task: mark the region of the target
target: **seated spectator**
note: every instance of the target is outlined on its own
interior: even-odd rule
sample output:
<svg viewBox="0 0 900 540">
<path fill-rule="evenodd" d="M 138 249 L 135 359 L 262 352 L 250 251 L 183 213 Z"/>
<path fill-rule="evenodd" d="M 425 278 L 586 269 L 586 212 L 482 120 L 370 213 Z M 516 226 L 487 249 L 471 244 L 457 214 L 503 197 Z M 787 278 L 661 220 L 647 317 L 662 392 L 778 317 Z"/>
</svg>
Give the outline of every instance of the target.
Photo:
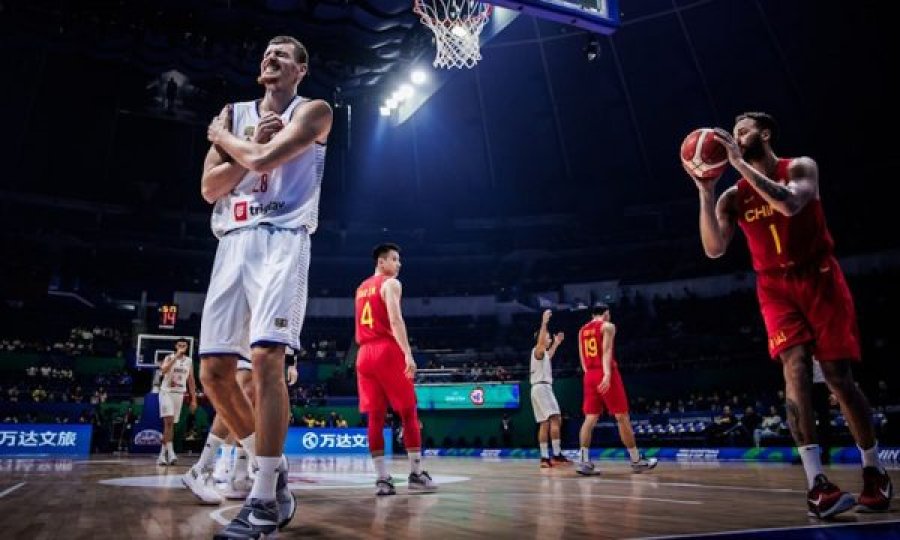
<svg viewBox="0 0 900 540">
<path fill-rule="evenodd" d="M 18 402 L 19 391 L 17 387 L 18 386 L 12 385 L 9 389 L 7 393 L 9 402 Z"/>
<path fill-rule="evenodd" d="M 754 430 L 753 435 L 755 446 L 759 447 L 762 438 L 779 436 L 784 428 L 782 418 L 778 413 L 777 406 L 773 405 L 769 407 L 769 413 L 763 417 L 758 429 Z"/>
<path fill-rule="evenodd" d="M 336 412 L 332 411 L 326 421 L 326 427 L 333 428 L 337 427 L 337 419 L 338 417 Z"/>
<path fill-rule="evenodd" d="M 345 419 L 340 415 L 338 415 L 338 417 L 336 421 L 336 427 L 339 428 L 348 428 L 348 423 L 346 419 Z"/>
<path fill-rule="evenodd" d="M 26 369 L 26 375 L 29 377 L 36 377 L 38 374 L 38 369 L 37 367 L 32 365 Z"/>
<path fill-rule="evenodd" d="M 9 415 L 4 418 L 4 423 L 11 424 L 18 424 L 19 420 L 17 416 L 15 415 Z"/>
<path fill-rule="evenodd" d="M 312 428 L 316 427 L 316 420 L 311 413 L 307 412 L 302 418 L 303 425 L 308 428 Z"/>
<path fill-rule="evenodd" d="M 39 386 L 32 391 L 32 400 L 36 403 L 40 403 L 46 401 L 47 397 L 47 393 L 45 389 L 44 389 L 42 385 L 37 385 Z"/>
<path fill-rule="evenodd" d="M 83 402 L 84 398 L 82 389 L 80 385 L 78 385 L 72 390 L 70 395 L 71 401 L 75 403 L 79 403 Z"/>
<path fill-rule="evenodd" d="M 324 417 L 319 415 L 318 419 L 316 419 L 315 423 L 315 427 L 320 428 L 325 428 L 326 426 L 326 421 Z"/>
</svg>

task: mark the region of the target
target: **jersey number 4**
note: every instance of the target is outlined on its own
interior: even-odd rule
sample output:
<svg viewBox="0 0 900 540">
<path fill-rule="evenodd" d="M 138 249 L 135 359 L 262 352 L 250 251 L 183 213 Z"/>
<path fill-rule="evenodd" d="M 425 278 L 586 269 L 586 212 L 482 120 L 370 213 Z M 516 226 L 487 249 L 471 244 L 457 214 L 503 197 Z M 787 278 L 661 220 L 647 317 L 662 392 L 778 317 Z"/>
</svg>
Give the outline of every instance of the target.
<svg viewBox="0 0 900 540">
<path fill-rule="evenodd" d="M 361 312 L 360 319 L 360 325 L 370 327 L 368 328 L 372 329 L 374 325 L 374 321 L 372 315 L 372 311 L 370 303 L 366 301 Z"/>
</svg>

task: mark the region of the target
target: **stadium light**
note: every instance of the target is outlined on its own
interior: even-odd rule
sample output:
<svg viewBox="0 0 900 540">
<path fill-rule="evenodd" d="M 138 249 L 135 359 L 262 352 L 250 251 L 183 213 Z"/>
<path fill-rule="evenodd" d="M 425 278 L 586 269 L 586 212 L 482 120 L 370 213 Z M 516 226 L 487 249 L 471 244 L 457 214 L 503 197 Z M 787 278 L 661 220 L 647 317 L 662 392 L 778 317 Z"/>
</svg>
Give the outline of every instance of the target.
<svg viewBox="0 0 900 540">
<path fill-rule="evenodd" d="M 424 84 L 427 80 L 427 75 L 425 71 L 421 69 L 417 69 L 412 71 L 410 75 L 410 79 L 413 84 L 418 85 Z"/>
</svg>

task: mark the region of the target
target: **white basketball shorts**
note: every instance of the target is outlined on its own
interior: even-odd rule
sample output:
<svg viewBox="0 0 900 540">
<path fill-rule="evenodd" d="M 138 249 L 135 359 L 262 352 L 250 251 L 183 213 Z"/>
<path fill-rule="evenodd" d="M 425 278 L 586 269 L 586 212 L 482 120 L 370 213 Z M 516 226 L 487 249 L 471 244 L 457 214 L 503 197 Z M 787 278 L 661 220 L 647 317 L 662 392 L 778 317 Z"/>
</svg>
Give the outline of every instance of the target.
<svg viewBox="0 0 900 540">
<path fill-rule="evenodd" d="M 551 384 L 541 383 L 531 385 L 531 399 L 536 422 L 540 423 L 548 420 L 551 416 L 561 414 L 560 409 Z"/>
<path fill-rule="evenodd" d="M 179 421 L 184 399 L 184 393 L 180 392 L 173 392 L 162 390 L 158 393 L 159 399 L 159 413 L 161 418 L 171 416 L 173 420 L 176 425 Z"/>
<path fill-rule="evenodd" d="M 249 361 L 251 347 L 260 342 L 279 343 L 297 349 L 307 302 L 307 289 L 310 254 L 310 239 L 306 229 L 284 229 L 267 226 L 257 226 L 234 231 L 222 237 L 218 246 L 202 314 L 199 352 L 200 356 L 232 354 Z"/>
</svg>

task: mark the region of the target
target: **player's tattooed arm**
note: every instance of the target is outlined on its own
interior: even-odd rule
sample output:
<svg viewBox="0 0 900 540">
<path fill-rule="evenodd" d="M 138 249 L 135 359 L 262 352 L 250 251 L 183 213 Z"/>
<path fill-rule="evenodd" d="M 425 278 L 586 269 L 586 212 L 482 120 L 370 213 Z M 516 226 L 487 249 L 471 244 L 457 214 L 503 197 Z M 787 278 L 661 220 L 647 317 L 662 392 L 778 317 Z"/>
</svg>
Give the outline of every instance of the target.
<svg viewBox="0 0 900 540">
<path fill-rule="evenodd" d="M 764 199 L 771 205 L 773 209 L 787 216 L 792 216 L 800 211 L 813 199 L 818 195 L 818 173 L 815 161 L 807 157 L 803 157 L 792 160 L 789 166 L 789 181 L 785 184 L 774 181 L 742 160 L 738 169 Z"/>
</svg>

